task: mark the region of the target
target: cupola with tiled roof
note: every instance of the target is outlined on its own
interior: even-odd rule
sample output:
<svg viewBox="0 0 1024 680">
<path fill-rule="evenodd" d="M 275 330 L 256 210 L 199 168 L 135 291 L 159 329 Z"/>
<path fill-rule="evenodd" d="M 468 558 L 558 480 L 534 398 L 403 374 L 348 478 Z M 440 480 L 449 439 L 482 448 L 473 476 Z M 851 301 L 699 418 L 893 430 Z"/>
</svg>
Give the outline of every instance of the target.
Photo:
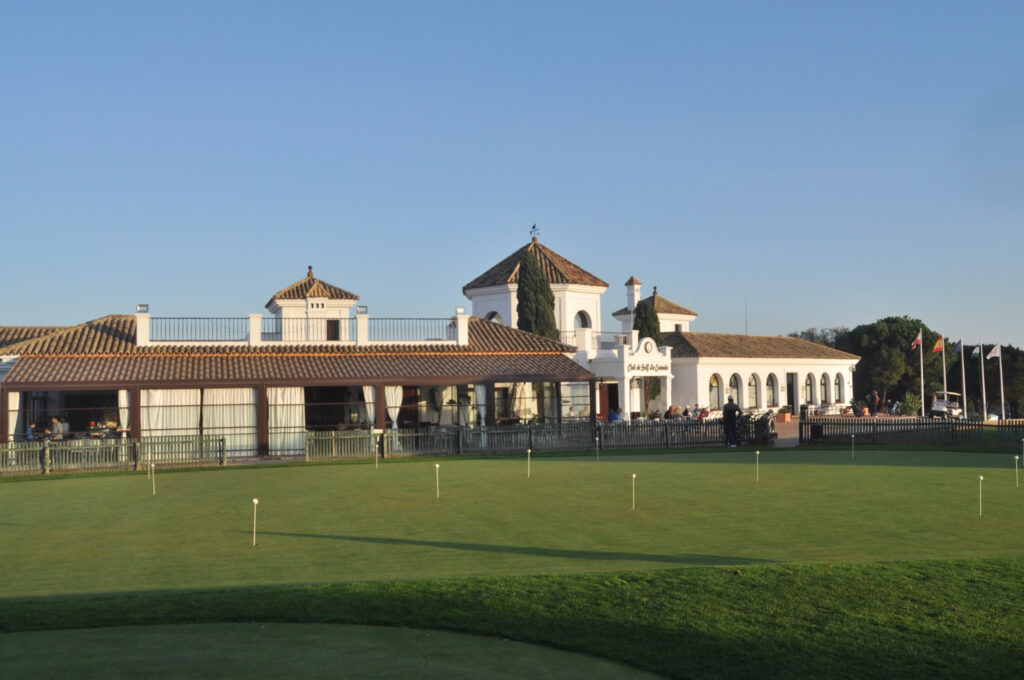
<svg viewBox="0 0 1024 680">
<path fill-rule="evenodd" d="M 658 316 L 661 333 L 676 332 L 689 332 L 689 323 L 697 317 L 697 313 L 689 309 L 671 301 L 658 294 L 657 286 L 653 287 L 653 294 L 647 298 L 639 299 L 641 282 L 632 276 L 626 283 L 627 293 L 627 306 L 614 312 L 612 316 L 622 323 L 623 332 L 631 331 L 633 320 L 633 312 L 638 304 L 652 304 Z"/>
<path fill-rule="evenodd" d="M 506 325 L 515 326 L 517 321 L 516 298 L 521 262 L 527 254 L 535 257 L 543 275 L 550 285 L 556 301 L 555 308 L 556 323 L 560 331 L 569 331 L 581 327 L 600 331 L 600 296 L 608 287 L 607 283 L 541 243 L 534 235 L 530 242 L 502 260 L 464 286 L 463 294 L 472 301 L 473 314 Z"/>
<path fill-rule="evenodd" d="M 270 308 L 276 301 L 287 300 L 305 300 L 311 298 L 321 298 L 331 300 L 357 301 L 359 296 L 338 287 L 319 280 L 313 276 L 313 268 L 310 264 L 306 275 L 303 279 L 275 293 L 265 307 Z"/>
<path fill-rule="evenodd" d="M 349 340 L 349 330 L 346 321 L 351 317 L 351 309 L 359 299 L 357 295 L 316 278 L 310 264 L 305 278 L 279 291 L 268 301 L 266 308 L 279 319 L 281 337 L 283 341 L 294 341 L 301 337 L 308 337 L 310 324 L 316 327 L 315 335 L 327 340 Z"/>
</svg>

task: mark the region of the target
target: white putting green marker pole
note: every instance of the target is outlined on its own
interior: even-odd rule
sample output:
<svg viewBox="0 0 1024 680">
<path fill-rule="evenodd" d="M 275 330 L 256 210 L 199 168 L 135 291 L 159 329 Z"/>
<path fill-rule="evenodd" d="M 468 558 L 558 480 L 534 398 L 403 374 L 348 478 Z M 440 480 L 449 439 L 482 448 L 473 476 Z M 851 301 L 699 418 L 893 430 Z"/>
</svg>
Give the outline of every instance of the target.
<svg viewBox="0 0 1024 680">
<path fill-rule="evenodd" d="M 1020 457 L 1019 455 L 1015 455 L 1015 485 L 1019 490 L 1019 463 Z"/>
<path fill-rule="evenodd" d="M 855 459 L 855 434 L 851 434 L 851 459 Z"/>
<path fill-rule="evenodd" d="M 982 508 L 982 488 L 983 476 L 979 475 L 978 477 L 979 487 L 979 518 L 983 517 Z"/>
<path fill-rule="evenodd" d="M 527 452 L 527 464 L 528 462 L 527 468 L 528 478 L 532 477 L 531 476 L 531 453 L 532 449 L 528 447 Z"/>
<path fill-rule="evenodd" d="M 155 487 L 155 468 L 153 463 L 150 463 L 150 475 L 152 486 L 152 494 L 154 495 L 156 494 Z"/>
<path fill-rule="evenodd" d="M 595 436 L 595 452 L 597 461 L 599 461 L 600 457 L 600 448 L 599 443 L 600 439 L 599 436 Z"/>
<path fill-rule="evenodd" d="M 635 510 L 636 504 L 636 490 L 635 490 L 637 474 L 633 472 L 632 477 L 632 505 L 631 510 Z"/>
<path fill-rule="evenodd" d="M 760 452 L 758 449 L 755 453 L 755 461 L 756 477 L 756 481 L 759 482 L 759 460 Z"/>
<path fill-rule="evenodd" d="M 435 474 L 436 494 L 436 498 L 439 499 L 439 467 L 440 467 L 439 463 L 435 463 Z"/>
<path fill-rule="evenodd" d="M 257 497 L 252 499 L 253 507 L 253 536 L 252 545 L 255 546 L 256 544 L 256 527 L 257 507 L 259 502 Z"/>
</svg>

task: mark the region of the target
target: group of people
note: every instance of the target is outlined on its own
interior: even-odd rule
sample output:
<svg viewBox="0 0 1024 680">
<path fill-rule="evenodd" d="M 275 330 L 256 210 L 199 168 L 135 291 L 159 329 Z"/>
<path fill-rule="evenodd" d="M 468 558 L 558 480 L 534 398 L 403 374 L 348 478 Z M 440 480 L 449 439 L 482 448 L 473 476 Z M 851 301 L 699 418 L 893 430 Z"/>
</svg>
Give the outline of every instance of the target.
<svg viewBox="0 0 1024 680">
<path fill-rule="evenodd" d="M 37 424 L 33 421 L 28 426 L 24 437 L 25 441 L 46 440 L 60 440 L 71 437 L 71 428 L 67 421 L 53 415 L 49 426 L 40 433 L 37 429 Z"/>
<path fill-rule="evenodd" d="M 694 418 L 701 420 L 708 417 L 709 413 L 708 409 L 695 404 L 692 410 L 688 405 L 684 407 L 670 405 L 666 408 L 664 419 Z"/>
<path fill-rule="evenodd" d="M 879 410 L 883 410 L 883 412 L 893 416 L 898 414 L 899 402 L 895 401 L 887 400 L 885 404 L 882 404 L 877 390 L 873 390 L 864 397 L 869 411 L 870 416 L 876 416 Z"/>
</svg>

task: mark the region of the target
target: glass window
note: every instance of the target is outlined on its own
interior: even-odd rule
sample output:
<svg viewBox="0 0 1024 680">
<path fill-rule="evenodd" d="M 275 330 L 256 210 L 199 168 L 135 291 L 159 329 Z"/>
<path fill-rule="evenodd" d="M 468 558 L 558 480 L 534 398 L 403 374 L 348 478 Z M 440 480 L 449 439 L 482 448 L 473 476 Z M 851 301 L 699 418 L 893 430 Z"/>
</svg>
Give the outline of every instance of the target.
<svg viewBox="0 0 1024 680">
<path fill-rule="evenodd" d="M 738 374 L 734 374 L 730 377 L 728 389 L 728 395 L 733 397 L 734 402 L 739 406 L 739 388 L 740 380 Z"/>
<path fill-rule="evenodd" d="M 574 322 L 574 328 L 576 329 L 591 328 L 591 324 L 589 316 L 584 311 L 580 311 L 575 315 Z"/>
<path fill-rule="evenodd" d="M 834 399 L 836 403 L 841 403 L 844 401 L 843 396 L 843 386 L 841 374 L 837 374 L 835 377 L 834 386 Z"/>
<path fill-rule="evenodd" d="M 711 377 L 709 385 L 709 409 L 720 409 L 722 406 L 722 399 L 720 379 L 717 374 L 716 374 Z"/>
<path fill-rule="evenodd" d="M 490 311 L 485 317 L 486 320 L 499 324 L 503 324 L 503 321 L 499 313 L 495 311 Z"/>
<path fill-rule="evenodd" d="M 766 380 L 766 402 L 769 407 L 778 407 L 777 384 L 776 377 L 771 373 Z"/>
<path fill-rule="evenodd" d="M 814 380 L 812 374 L 807 374 L 804 385 L 804 403 L 814 403 Z"/>
<path fill-rule="evenodd" d="M 758 408 L 757 400 L 758 382 L 756 376 L 752 374 L 748 380 L 747 387 L 747 399 L 746 408 Z"/>
<path fill-rule="evenodd" d="M 828 397 L 829 385 L 830 382 L 827 374 L 823 374 L 820 380 L 820 401 L 824 403 L 830 399 Z"/>
</svg>

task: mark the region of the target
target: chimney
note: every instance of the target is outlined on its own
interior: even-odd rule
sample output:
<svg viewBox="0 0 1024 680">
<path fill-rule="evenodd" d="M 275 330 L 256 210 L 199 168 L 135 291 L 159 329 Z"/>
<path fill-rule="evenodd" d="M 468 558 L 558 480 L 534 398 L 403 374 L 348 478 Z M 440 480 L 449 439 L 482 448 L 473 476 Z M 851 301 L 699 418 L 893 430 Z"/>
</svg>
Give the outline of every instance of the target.
<svg viewBox="0 0 1024 680">
<path fill-rule="evenodd" d="M 634 310 L 640 299 L 642 283 L 633 276 L 626 282 L 627 296 L 627 309 Z"/>
</svg>

